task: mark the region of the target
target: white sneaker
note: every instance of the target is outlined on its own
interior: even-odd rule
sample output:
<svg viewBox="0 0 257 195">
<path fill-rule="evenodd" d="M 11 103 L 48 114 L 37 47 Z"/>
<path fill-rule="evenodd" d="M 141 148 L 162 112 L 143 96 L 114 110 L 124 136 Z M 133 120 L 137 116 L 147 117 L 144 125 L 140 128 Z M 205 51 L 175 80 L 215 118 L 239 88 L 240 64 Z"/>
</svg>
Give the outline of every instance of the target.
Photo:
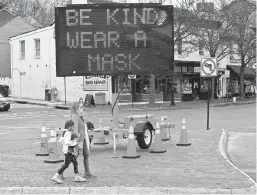
<svg viewBox="0 0 257 195">
<path fill-rule="evenodd" d="M 85 182 L 87 180 L 79 175 L 75 175 L 75 182 Z"/>
<path fill-rule="evenodd" d="M 59 184 L 62 184 L 64 182 L 60 179 L 60 175 L 57 173 L 52 177 L 52 181 L 53 181 Z"/>
</svg>

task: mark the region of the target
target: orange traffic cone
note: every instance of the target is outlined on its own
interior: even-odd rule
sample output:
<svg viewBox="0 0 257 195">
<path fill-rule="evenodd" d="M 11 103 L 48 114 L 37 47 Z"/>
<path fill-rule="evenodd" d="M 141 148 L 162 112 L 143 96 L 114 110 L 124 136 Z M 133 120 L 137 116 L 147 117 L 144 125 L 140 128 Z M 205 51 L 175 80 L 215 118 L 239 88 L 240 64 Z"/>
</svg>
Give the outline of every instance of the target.
<svg viewBox="0 0 257 195">
<path fill-rule="evenodd" d="M 102 120 L 103 119 L 99 118 L 99 125 L 98 129 L 94 129 L 94 132 L 99 132 L 101 134 L 99 139 L 99 136 L 97 139 L 97 136 L 94 142 L 95 145 L 102 145 L 109 144 L 108 140 L 107 142 L 104 134 L 104 130 L 102 124 Z"/>
<path fill-rule="evenodd" d="M 57 146 L 56 131 L 52 129 L 51 128 L 50 135 L 50 140 L 48 141 L 49 151 L 49 156 L 48 160 L 44 160 L 45 163 L 55 163 L 62 162 L 65 160 L 61 160 L 59 157 L 58 153 Z"/>
<path fill-rule="evenodd" d="M 176 145 L 179 146 L 188 146 L 192 144 L 187 142 L 189 141 L 188 140 L 186 127 L 186 123 L 185 119 L 182 119 L 182 127 L 180 137 L 180 142 Z"/>
<path fill-rule="evenodd" d="M 154 141 L 153 145 L 154 143 L 153 150 L 149 152 L 152 153 L 164 153 L 167 151 L 163 148 L 160 132 L 160 124 L 158 121 L 156 124 L 155 136 L 154 137 Z"/>
<path fill-rule="evenodd" d="M 48 142 L 47 137 L 45 124 L 43 124 L 41 130 L 41 138 L 40 149 L 39 153 L 36 154 L 36 156 L 49 156 L 48 147 Z"/>
<path fill-rule="evenodd" d="M 161 117 L 161 128 L 160 126 L 161 131 L 161 135 L 162 141 L 168 141 L 169 140 L 169 136 L 168 138 L 166 128 L 167 123 L 166 125 L 164 121 L 165 120 L 164 117 Z"/>
<path fill-rule="evenodd" d="M 137 154 L 135 141 L 134 134 L 134 130 L 132 126 L 130 126 L 129 129 L 128 143 L 127 148 L 127 152 L 125 156 L 122 157 L 125 158 L 138 158 L 141 156 Z"/>
</svg>

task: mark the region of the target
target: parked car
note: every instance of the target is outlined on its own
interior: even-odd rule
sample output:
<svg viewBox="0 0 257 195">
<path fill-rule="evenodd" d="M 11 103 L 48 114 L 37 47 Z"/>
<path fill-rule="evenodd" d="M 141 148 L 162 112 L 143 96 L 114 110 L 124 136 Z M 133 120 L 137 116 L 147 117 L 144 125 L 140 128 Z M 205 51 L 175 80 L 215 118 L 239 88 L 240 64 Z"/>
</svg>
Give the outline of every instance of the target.
<svg viewBox="0 0 257 195">
<path fill-rule="evenodd" d="M 8 111 L 10 108 L 10 104 L 6 98 L 0 93 L 0 110 Z"/>
</svg>

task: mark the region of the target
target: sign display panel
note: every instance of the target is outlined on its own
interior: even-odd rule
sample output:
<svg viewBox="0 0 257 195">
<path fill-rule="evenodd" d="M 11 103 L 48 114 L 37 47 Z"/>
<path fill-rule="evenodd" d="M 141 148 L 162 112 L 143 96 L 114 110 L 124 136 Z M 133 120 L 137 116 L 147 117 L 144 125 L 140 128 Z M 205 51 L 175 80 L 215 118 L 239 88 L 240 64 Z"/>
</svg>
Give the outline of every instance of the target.
<svg viewBox="0 0 257 195">
<path fill-rule="evenodd" d="M 73 5 L 65 7 L 57 7 L 55 11 L 56 53 L 57 76 L 77 76 L 96 75 L 137 74 L 146 74 L 158 72 L 159 73 L 169 71 L 174 59 L 173 44 L 173 7 L 171 6 L 132 4 L 119 4 L 89 5 Z"/>
</svg>

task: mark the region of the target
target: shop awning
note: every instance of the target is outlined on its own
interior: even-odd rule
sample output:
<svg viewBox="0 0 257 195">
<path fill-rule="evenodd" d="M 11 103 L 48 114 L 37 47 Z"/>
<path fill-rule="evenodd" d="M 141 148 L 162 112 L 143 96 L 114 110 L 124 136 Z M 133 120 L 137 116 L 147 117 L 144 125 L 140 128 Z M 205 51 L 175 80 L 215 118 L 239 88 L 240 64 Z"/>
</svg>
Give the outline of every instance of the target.
<svg viewBox="0 0 257 195">
<path fill-rule="evenodd" d="M 256 73 L 251 69 L 247 67 L 245 67 L 244 70 L 244 76 L 249 77 L 255 77 L 256 75 Z M 239 77 L 240 75 L 240 66 L 234 65 L 227 65 L 228 70 L 235 72 Z"/>
</svg>

